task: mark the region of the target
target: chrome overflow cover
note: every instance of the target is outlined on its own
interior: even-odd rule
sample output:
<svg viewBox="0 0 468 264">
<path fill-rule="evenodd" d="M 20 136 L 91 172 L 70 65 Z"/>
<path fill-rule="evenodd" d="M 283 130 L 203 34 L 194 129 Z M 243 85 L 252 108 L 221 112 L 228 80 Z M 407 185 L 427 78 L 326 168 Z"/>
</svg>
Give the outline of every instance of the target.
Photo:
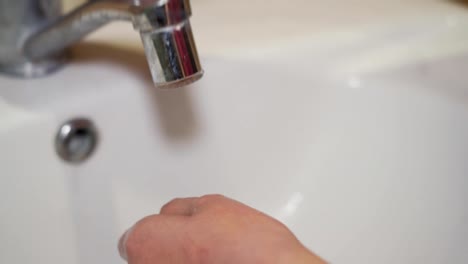
<svg viewBox="0 0 468 264">
<path fill-rule="evenodd" d="M 93 123 L 89 119 L 83 118 L 76 118 L 66 122 L 60 126 L 55 139 L 55 149 L 60 158 L 69 163 L 78 164 L 84 162 L 92 155 L 96 148 L 99 139 L 97 130 Z"/>
</svg>

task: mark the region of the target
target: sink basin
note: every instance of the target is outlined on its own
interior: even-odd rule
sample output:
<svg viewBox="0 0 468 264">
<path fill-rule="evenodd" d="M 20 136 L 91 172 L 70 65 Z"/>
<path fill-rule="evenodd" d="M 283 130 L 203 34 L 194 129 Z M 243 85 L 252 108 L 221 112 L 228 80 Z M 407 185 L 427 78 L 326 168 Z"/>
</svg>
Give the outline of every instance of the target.
<svg viewBox="0 0 468 264">
<path fill-rule="evenodd" d="M 206 74 L 202 80 L 185 88 L 173 90 L 157 90 L 153 87 L 138 37 L 127 24 L 111 24 L 74 48 L 74 60 L 60 72 L 42 79 L 21 80 L 0 76 L 0 221 L 0 263 L 86 263 L 90 264 L 121 263 L 116 248 L 117 239 L 125 229 L 144 216 L 156 213 L 163 204 L 174 197 L 221 193 L 264 211 L 288 225 L 307 246 L 332 263 L 392 263 L 411 264 L 468 263 L 468 91 L 466 69 L 468 65 L 468 14 L 462 6 L 442 1 L 409 1 L 403 5 L 378 1 L 348 1 L 291 0 L 302 10 L 284 6 L 283 1 L 232 1 L 194 0 L 193 26 Z M 84 164 L 73 165 L 63 162 L 54 151 L 54 138 L 60 125 L 73 117 L 87 117 L 95 123 L 101 139 L 96 151 Z M 271 9 L 260 20 L 256 16 L 267 3 Z M 238 22 L 238 13 L 244 14 L 245 18 Z M 317 16 L 306 16 L 309 11 Z"/>
</svg>

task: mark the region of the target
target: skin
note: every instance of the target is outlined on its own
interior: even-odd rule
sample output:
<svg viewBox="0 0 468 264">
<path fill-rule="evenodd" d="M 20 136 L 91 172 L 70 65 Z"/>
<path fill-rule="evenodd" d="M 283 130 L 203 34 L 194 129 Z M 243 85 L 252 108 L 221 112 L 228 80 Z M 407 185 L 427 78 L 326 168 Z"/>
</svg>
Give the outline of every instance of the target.
<svg viewBox="0 0 468 264">
<path fill-rule="evenodd" d="M 196 198 L 175 199 L 162 207 L 160 214 L 146 217 L 137 223 L 122 236 L 119 243 L 119 249 L 121 256 L 131 264 L 155 264 L 159 263 L 170 264 L 282 264 L 324 264 L 325 262 L 304 247 L 287 227 L 278 221 L 250 207 L 220 195 L 210 195 Z"/>
</svg>

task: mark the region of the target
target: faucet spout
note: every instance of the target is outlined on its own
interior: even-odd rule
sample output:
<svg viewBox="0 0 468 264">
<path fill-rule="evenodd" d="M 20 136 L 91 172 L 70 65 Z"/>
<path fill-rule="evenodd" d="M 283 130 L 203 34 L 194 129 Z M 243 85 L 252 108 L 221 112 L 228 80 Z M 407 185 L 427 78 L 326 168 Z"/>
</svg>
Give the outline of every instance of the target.
<svg viewBox="0 0 468 264">
<path fill-rule="evenodd" d="M 99 0 L 88 2 L 70 13 L 51 22 L 26 39 L 23 48 L 25 58 L 30 61 L 39 61 L 58 54 L 93 31 L 110 22 L 118 20 L 131 21 L 135 29 L 140 33 L 153 80 L 156 86 L 162 88 L 169 88 L 182 86 L 200 79 L 203 73 L 199 60 L 190 24 L 191 9 L 188 0 Z"/>
</svg>

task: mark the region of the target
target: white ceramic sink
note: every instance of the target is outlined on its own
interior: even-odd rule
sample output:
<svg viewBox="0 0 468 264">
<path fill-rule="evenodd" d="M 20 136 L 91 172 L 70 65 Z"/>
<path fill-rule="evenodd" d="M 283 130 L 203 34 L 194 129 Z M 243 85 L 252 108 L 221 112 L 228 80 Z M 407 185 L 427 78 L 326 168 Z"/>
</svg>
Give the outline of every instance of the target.
<svg viewBox="0 0 468 264">
<path fill-rule="evenodd" d="M 458 264 L 468 263 L 468 77 L 468 14 L 463 7 L 443 1 L 408 1 L 404 3 L 377 1 L 348 1 L 292 0 L 285 4 L 280 1 L 229 1 L 193 0 L 193 25 L 206 75 L 200 82 L 182 89 L 165 91 L 153 89 L 138 37 L 126 23 L 109 26 L 75 48 L 76 59 L 62 71 L 46 78 L 26 81 L 0 77 L 0 263 L 99 264 L 121 262 L 115 247 L 120 234 L 141 217 L 158 212 L 161 205 L 175 197 L 222 193 L 264 211 L 286 223 L 306 245 L 332 263 L 433 264 L 445 263 Z M 96 152 L 85 164 L 74 166 L 62 162 L 55 153 L 53 142 L 58 126 L 69 118 L 89 117 L 97 125 L 101 140 Z"/>
</svg>

